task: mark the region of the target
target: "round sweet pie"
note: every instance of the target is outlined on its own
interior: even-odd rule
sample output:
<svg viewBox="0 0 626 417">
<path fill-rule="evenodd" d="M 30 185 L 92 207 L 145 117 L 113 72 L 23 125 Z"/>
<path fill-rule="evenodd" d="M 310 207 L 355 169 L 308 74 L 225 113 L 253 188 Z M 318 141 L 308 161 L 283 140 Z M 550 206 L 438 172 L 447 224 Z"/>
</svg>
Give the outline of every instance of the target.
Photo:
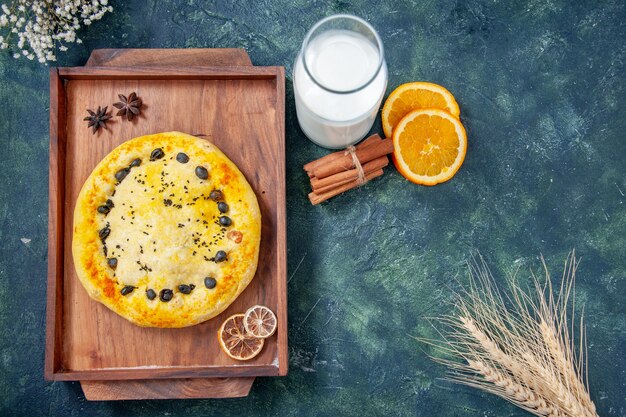
<svg viewBox="0 0 626 417">
<path fill-rule="evenodd" d="M 185 327 L 208 320 L 225 310 L 246 287 L 254 276 L 257 266 L 260 242 L 261 216 L 256 196 L 242 173 L 216 146 L 205 140 L 179 132 L 169 132 L 140 137 L 127 141 L 108 154 L 96 167 L 86 181 L 77 199 L 74 215 L 73 236 L 73 258 L 78 277 L 90 296 L 123 317 L 140 326 L 165 327 Z"/>
</svg>

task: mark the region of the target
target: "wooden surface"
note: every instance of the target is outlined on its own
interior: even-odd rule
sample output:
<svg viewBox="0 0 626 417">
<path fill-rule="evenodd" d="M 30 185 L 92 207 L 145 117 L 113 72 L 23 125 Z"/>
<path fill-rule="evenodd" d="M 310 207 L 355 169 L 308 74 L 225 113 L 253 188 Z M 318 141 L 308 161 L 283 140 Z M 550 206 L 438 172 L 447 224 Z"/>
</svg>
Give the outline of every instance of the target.
<svg viewBox="0 0 626 417">
<path fill-rule="evenodd" d="M 92 401 L 128 400 L 147 399 L 216 398 L 224 398 L 243 397 L 248 395 L 255 378 L 196 378 L 161 380 L 136 380 L 114 381 L 82 381 L 81 383 L 86 399 Z"/>
<path fill-rule="evenodd" d="M 287 373 L 287 342 L 285 262 L 284 125 L 284 72 L 282 68 L 230 68 L 171 69 L 158 74 L 159 70 L 144 68 L 58 69 L 65 83 L 62 95 L 67 98 L 65 203 L 63 217 L 63 244 L 55 246 L 57 251 L 64 249 L 63 276 L 57 276 L 57 293 L 62 291 L 62 314 L 48 317 L 60 319 L 49 325 L 49 346 L 56 347 L 47 350 L 46 377 L 58 380 L 105 380 L 280 375 Z M 174 129 L 203 136 L 214 142 L 238 165 L 257 193 L 263 217 L 261 252 L 257 274 L 248 288 L 222 315 L 205 323 L 185 329 L 148 329 L 135 326 L 90 299 L 76 278 L 71 257 L 71 224 L 74 202 L 82 184 L 98 161 L 121 142 L 140 135 Z M 264 304 L 275 310 L 279 319 L 278 334 L 268 340 L 261 355 L 249 362 L 235 362 L 222 353 L 216 340 L 216 332 L 223 319 L 256 303 Z M 108 129 L 92 136 L 82 120 L 86 108 L 113 102 L 118 94 L 136 91 L 145 104 L 141 118 L 131 123 L 116 118 Z M 133 80 L 124 79 L 124 74 L 130 74 Z"/>
<path fill-rule="evenodd" d="M 191 66 L 252 66 L 249 56 L 244 49 L 236 48 L 199 48 L 197 49 L 97 49 L 92 52 L 86 64 L 88 66 L 173 66 L 180 68 Z"/>
</svg>

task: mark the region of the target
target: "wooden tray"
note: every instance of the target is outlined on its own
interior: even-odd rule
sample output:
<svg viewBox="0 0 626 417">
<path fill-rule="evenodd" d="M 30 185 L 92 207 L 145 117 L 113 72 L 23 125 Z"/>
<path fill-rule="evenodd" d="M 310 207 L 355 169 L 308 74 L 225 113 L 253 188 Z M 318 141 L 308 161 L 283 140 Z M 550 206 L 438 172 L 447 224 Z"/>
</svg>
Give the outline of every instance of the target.
<svg viewBox="0 0 626 417">
<path fill-rule="evenodd" d="M 190 67 L 196 61 L 205 66 L 211 55 L 225 57 L 224 51 L 202 54 L 200 50 L 175 51 L 176 59 L 166 59 L 169 51 L 127 51 L 94 51 L 90 63 L 99 63 L 98 67 L 51 69 L 51 130 L 48 302 L 45 377 L 52 380 L 81 380 L 87 399 L 224 397 L 246 395 L 255 376 L 285 375 L 287 371 L 286 264 L 285 218 L 284 117 L 284 71 L 282 67 Z M 145 329 L 133 325 L 89 298 L 76 277 L 71 255 L 72 219 L 75 200 L 82 184 L 98 161 L 117 145 L 133 137 L 167 130 L 176 130 L 205 135 L 222 149 L 243 171 L 258 196 L 263 218 L 261 252 L 257 274 L 248 288 L 223 314 L 205 323 L 185 329 Z M 262 353 L 251 362 L 235 362 L 222 353 L 214 336 L 223 319 L 256 303 L 266 304 L 277 313 L 279 322 L 277 334 L 268 340 Z M 137 91 L 146 104 L 142 118 L 131 123 L 117 120 L 108 130 L 92 136 L 81 121 L 86 108 L 115 102 L 117 94 Z M 118 61 L 124 56 L 125 65 L 145 65 L 124 68 L 104 66 Z M 248 63 L 240 50 L 231 50 L 240 65 Z M 166 65 L 149 68 L 150 60 Z"/>
</svg>

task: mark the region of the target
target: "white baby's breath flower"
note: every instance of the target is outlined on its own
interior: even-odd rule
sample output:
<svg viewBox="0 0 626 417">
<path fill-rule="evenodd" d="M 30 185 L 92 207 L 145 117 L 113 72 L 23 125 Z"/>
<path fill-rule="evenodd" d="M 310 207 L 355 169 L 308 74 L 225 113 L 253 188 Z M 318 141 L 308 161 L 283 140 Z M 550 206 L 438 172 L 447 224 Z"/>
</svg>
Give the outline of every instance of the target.
<svg viewBox="0 0 626 417">
<path fill-rule="evenodd" d="M 68 50 L 68 43 L 82 43 L 81 39 L 75 37 L 82 24 L 88 26 L 100 19 L 108 12 L 112 12 L 113 8 L 109 4 L 109 0 L 12 0 L 10 8 L 4 4 L 0 4 L 0 48 L 5 49 L 11 48 L 16 59 L 23 56 L 30 60 L 36 59 L 43 63 L 56 60 L 55 50 L 63 52 Z M 11 37 L 12 45 L 7 44 L 7 37 Z M 8 33 L 16 36 L 4 36 Z"/>
</svg>

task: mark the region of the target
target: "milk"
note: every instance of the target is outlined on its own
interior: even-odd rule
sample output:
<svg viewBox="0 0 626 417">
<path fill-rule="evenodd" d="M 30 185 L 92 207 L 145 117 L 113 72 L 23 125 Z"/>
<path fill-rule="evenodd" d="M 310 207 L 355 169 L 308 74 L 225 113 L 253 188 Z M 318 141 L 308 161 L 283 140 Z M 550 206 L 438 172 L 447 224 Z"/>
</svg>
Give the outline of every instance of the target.
<svg viewBox="0 0 626 417">
<path fill-rule="evenodd" d="M 355 32 L 344 30 L 330 30 L 312 39 L 297 58 L 294 69 L 294 88 L 297 116 L 301 127 L 306 136 L 319 145 L 329 148 L 343 148 L 360 140 L 368 133 L 376 117 L 387 84 L 387 69 L 384 59 L 379 70 L 380 53 L 376 46 L 364 36 Z M 309 74 L 304 67 L 303 58 L 306 58 Z M 343 92 L 353 90 L 358 91 L 341 94 L 330 90 Z"/>
</svg>

